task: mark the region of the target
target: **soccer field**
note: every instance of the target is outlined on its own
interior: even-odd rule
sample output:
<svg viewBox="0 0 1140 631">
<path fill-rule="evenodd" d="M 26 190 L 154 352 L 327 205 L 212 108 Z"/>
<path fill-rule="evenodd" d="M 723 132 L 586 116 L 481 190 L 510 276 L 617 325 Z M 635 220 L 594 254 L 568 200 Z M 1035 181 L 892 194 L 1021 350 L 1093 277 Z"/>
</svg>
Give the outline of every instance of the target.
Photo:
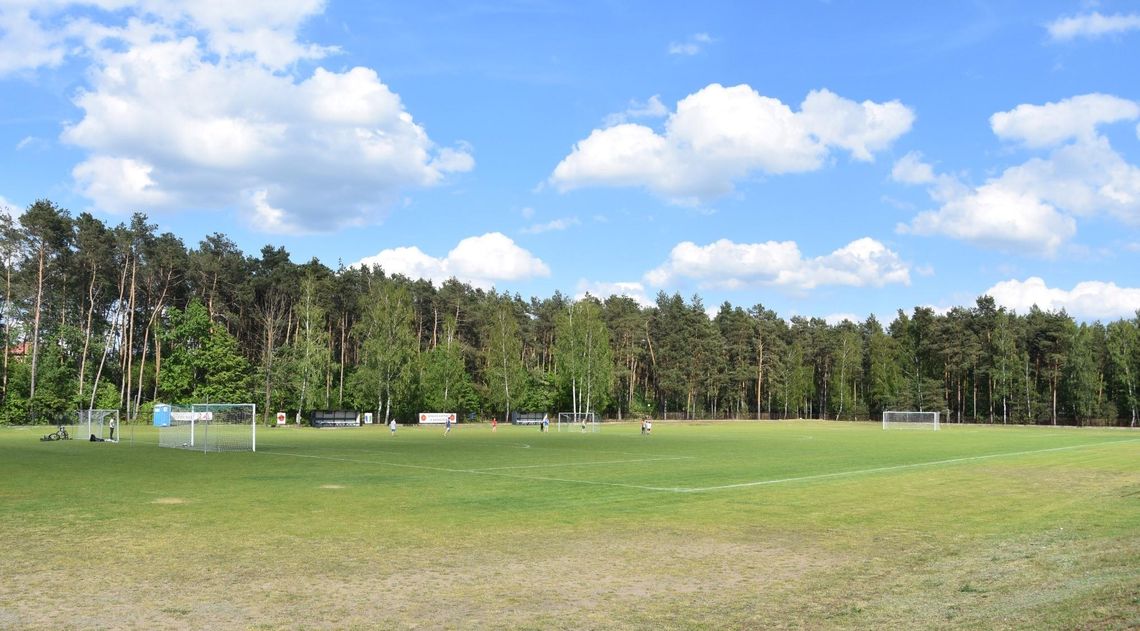
<svg viewBox="0 0 1140 631">
<path fill-rule="evenodd" d="M 875 423 L 792 422 L 656 423 L 652 436 L 641 436 L 637 424 L 604 424 L 599 433 L 539 433 L 535 428 L 460 426 L 446 438 L 435 428 L 321 430 L 259 428 L 257 453 L 204 453 L 158 448 L 154 429 L 126 427 L 121 444 L 38 441 L 45 428 L 0 428 L 0 525 L 7 539 L 0 561 L 0 628 L 535 628 L 1134 628 L 1140 625 L 1140 433 L 1131 430 L 945 425 L 941 431 L 883 430 Z"/>
</svg>

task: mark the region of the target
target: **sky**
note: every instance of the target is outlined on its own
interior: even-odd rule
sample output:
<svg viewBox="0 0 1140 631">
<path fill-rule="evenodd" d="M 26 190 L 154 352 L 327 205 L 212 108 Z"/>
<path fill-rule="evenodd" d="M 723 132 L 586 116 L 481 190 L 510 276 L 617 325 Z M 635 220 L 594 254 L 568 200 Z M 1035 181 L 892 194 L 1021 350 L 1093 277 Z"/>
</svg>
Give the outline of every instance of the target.
<svg viewBox="0 0 1140 631">
<path fill-rule="evenodd" d="M 94 0 L 0 0 L 0 204 L 17 214 L 38 198 L 118 224 L 139 211 L 193 248 L 210 233 L 222 232 L 253 257 L 266 245 L 284 246 L 298 264 L 316 257 L 330 267 L 379 264 L 388 272 L 441 282 L 449 277 L 525 297 L 627 295 L 648 306 L 660 291 L 700 296 L 706 307 L 763 305 L 783 316 L 891 320 L 899 308 L 971 306 L 983 293 L 1023 314 L 1034 304 L 1088 321 L 1134 317 L 1140 302 L 1140 3 L 1111 1 L 805 2 L 474 0 L 421 3 L 300 0 Z"/>
</svg>

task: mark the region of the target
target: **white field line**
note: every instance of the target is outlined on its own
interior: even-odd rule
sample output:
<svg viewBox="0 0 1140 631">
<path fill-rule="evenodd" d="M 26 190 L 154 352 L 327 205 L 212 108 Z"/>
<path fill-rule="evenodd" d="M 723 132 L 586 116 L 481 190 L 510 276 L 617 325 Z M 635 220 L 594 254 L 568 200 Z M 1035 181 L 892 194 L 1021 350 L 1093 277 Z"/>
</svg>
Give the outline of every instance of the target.
<svg viewBox="0 0 1140 631">
<path fill-rule="evenodd" d="M 696 456 L 676 456 L 674 457 L 664 457 L 620 460 L 579 462 L 557 463 L 552 463 L 529 465 L 522 465 L 471 469 L 468 471 L 477 472 L 484 472 L 504 470 L 559 467 L 588 466 L 614 464 L 629 464 L 633 463 L 690 459 L 694 459 Z"/>
<path fill-rule="evenodd" d="M 326 460 L 454 473 L 463 473 L 501 477 L 532 481 L 543 481 L 635 489 L 660 492 L 685 493 L 695 493 L 780 484 L 860 475 L 997 458 L 1027 455 L 1119 444 L 1140 442 L 1140 439 L 1127 439 L 1050 448 L 965 457 L 926 462 L 812 475 L 765 480 L 706 487 L 664 487 L 612 482 L 514 474 L 494 470 L 449 468 L 327 456 L 273 452 L 263 452 L 272 455 Z"/>
<path fill-rule="evenodd" d="M 1043 449 L 965 457 L 917 463 L 805 476 L 757 481 L 724 485 L 681 489 L 679 492 L 691 493 L 778 484 L 884 472 L 929 466 L 933 466 L 997 458 L 1018 456 L 1060 451 L 1124 443 L 1131 443 L 1140 441 L 1140 439 L 1129 439 Z"/>
</svg>

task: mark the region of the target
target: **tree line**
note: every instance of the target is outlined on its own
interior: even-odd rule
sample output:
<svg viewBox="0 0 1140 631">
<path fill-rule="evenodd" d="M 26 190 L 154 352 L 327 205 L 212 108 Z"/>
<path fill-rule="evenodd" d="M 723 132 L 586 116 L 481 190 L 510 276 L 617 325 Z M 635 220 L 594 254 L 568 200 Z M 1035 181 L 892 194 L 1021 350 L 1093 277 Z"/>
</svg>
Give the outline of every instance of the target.
<svg viewBox="0 0 1140 631">
<path fill-rule="evenodd" d="M 318 408 L 373 411 L 378 421 L 410 421 L 422 410 L 507 418 L 511 412 L 589 411 L 605 417 L 874 419 L 887 409 L 941 411 L 948 422 L 1136 425 L 1140 364 L 1140 315 L 1106 324 L 1077 322 L 1065 313 L 1032 309 L 1022 315 L 997 305 L 989 295 L 941 314 L 925 306 L 899 312 L 886 326 L 874 318 L 830 324 L 819 318 L 782 318 L 759 303 L 747 309 L 724 302 L 711 318 L 699 296 L 660 293 L 648 308 L 625 296 L 570 298 L 558 292 L 544 299 L 483 290 L 452 279 L 440 285 L 361 267 L 330 268 L 316 259 L 295 265 L 284 248 L 266 245 L 256 257 L 244 255 L 226 235 L 214 233 L 190 249 L 175 234 L 161 233 L 140 213 L 113 227 L 85 212 L 75 216 L 48 200 L 38 200 L 17 217 L 0 213 L 0 263 L 4 267 L 0 322 L 5 340 L 0 378 L 0 423 L 51 423 L 82 408 L 114 408 L 130 419 L 146 418 L 154 402 L 255 402 L 264 416 L 282 410 L 299 420 Z"/>
</svg>

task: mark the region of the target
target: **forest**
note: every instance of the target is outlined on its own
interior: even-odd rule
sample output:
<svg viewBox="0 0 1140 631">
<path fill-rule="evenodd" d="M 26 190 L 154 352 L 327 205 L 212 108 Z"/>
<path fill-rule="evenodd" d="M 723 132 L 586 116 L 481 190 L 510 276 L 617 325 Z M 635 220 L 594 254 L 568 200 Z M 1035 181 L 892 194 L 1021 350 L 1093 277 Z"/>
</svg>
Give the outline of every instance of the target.
<svg viewBox="0 0 1140 631">
<path fill-rule="evenodd" d="M 411 422 L 419 411 L 449 411 L 471 419 L 508 418 L 512 412 L 588 411 L 612 419 L 646 416 L 671 419 L 754 418 L 876 419 L 887 409 L 942 411 L 943 422 L 1108 425 L 1136 426 L 1140 363 L 1140 315 L 1105 324 L 1078 322 L 1065 313 L 1034 309 L 1019 315 L 986 296 L 939 314 L 930 308 L 899 309 L 894 320 L 832 323 L 816 318 L 783 318 L 761 304 L 745 307 L 723 303 L 712 317 L 699 296 L 660 293 L 648 308 L 625 296 L 571 298 L 559 293 L 541 299 L 479 289 L 452 279 L 440 285 L 361 267 L 330 268 L 316 259 L 295 265 L 284 248 L 268 245 L 249 257 L 223 234 L 212 234 L 192 248 L 137 214 L 114 227 L 87 213 L 75 215 L 47 200 L 38 200 L 20 213 L 0 213 L 0 262 L 3 266 L 2 326 L 5 339 L 0 387 L 0 424 L 52 423 L 87 408 L 117 408 L 126 420 L 148 421 L 153 403 L 253 402 L 264 420 L 283 410 L 300 422 L 313 410 L 346 409 L 373 412 L 378 422 Z"/>
</svg>

